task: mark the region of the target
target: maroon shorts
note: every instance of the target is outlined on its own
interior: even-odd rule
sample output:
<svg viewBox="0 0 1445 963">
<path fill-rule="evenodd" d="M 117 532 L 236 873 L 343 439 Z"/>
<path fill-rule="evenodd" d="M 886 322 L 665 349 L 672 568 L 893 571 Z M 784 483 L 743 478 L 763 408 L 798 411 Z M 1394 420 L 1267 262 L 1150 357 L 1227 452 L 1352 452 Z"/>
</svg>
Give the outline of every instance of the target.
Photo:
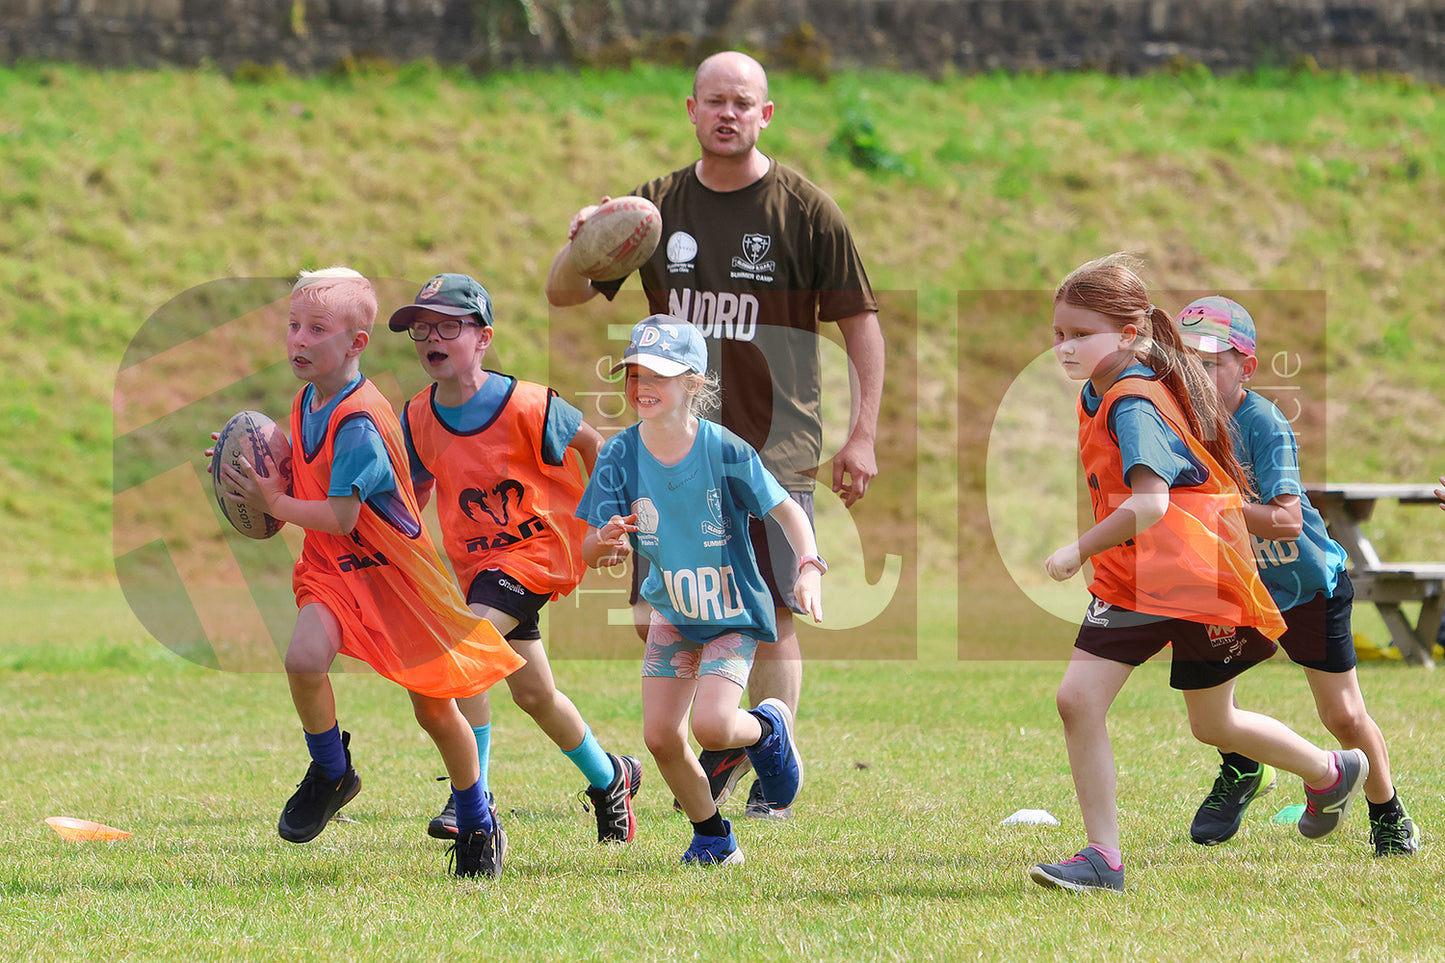
<svg viewBox="0 0 1445 963">
<path fill-rule="evenodd" d="M 1224 683 L 1275 654 L 1276 644 L 1252 627 L 1219 626 L 1136 612 L 1110 605 L 1095 598 L 1090 603 L 1075 643 L 1075 647 L 1097 657 L 1133 666 L 1142 664 L 1169 644 L 1173 646 L 1170 686 L 1180 690 L 1207 689 Z"/>
</svg>

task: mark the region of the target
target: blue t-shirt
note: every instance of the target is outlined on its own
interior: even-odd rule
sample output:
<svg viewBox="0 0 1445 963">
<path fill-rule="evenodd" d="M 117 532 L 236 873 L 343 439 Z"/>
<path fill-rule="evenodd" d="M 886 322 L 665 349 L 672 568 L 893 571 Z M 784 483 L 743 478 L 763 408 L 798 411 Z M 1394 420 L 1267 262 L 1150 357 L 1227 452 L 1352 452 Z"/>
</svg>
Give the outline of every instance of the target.
<svg viewBox="0 0 1445 963">
<path fill-rule="evenodd" d="M 479 430 L 492 421 L 510 396 L 516 378 L 488 370 L 488 376 L 476 392 L 460 406 L 451 407 L 435 404 L 434 409 L 442 423 L 453 431 L 464 434 Z M 567 451 L 583 422 L 581 410 L 555 395 L 548 406 L 541 453 L 545 464 L 562 465 Z M 403 430 L 409 458 L 409 466 L 414 483 L 421 485 L 435 477 L 420 463 L 405 419 L 403 419 Z"/>
<path fill-rule="evenodd" d="M 1250 535 L 1260 575 L 1281 612 L 1310 600 L 1322 591 L 1332 596 L 1340 573 L 1345 569 L 1347 556 L 1344 548 L 1328 536 L 1324 519 L 1307 499 L 1299 474 L 1297 441 L 1290 425 L 1275 405 L 1255 392 L 1248 392 L 1233 418 L 1236 431 L 1235 448 L 1237 458 L 1251 474 L 1262 505 L 1283 494 L 1299 495 L 1304 525 L 1299 538 L 1292 542 L 1267 540 Z"/>
<path fill-rule="evenodd" d="M 1197 460 L 1185 441 L 1166 421 L 1152 402 L 1142 397 L 1127 397 L 1111 407 L 1109 428 L 1119 447 L 1125 480 L 1133 467 L 1142 465 L 1164 480 L 1171 487 L 1192 487 L 1202 484 L 1208 477 L 1207 469 Z M 1103 397 L 1093 390 L 1092 382 L 1085 382 L 1082 398 L 1086 411 L 1092 414 L 1099 409 Z M 1136 375 L 1153 379 L 1155 373 L 1146 365 L 1136 364 L 1127 368 L 1120 378 Z"/>
<path fill-rule="evenodd" d="M 748 535 L 748 515 L 762 518 L 789 496 L 762 463 L 754 449 L 717 423 L 702 419 L 693 447 L 680 463 L 667 467 L 656 460 L 642 443 L 638 424 L 612 437 L 603 447 L 575 515 L 599 529 L 614 515 L 637 514 L 638 530 L 629 536 L 634 550 L 652 563 L 641 589 L 641 596 L 689 640 L 702 643 L 734 632 L 765 642 L 777 641 L 774 603 L 761 574 Z"/>
<path fill-rule="evenodd" d="M 396 491 L 396 483 L 387 449 L 378 429 L 369 417 L 350 418 L 337 432 L 327 496 L 344 497 L 357 493 L 364 503 L 384 493 Z M 305 451 L 314 451 L 323 439 L 331 417 L 339 401 L 361 384 L 362 376 L 358 376 L 316 412 L 311 410 L 315 385 L 307 385 L 302 398 L 302 432 Z"/>
</svg>

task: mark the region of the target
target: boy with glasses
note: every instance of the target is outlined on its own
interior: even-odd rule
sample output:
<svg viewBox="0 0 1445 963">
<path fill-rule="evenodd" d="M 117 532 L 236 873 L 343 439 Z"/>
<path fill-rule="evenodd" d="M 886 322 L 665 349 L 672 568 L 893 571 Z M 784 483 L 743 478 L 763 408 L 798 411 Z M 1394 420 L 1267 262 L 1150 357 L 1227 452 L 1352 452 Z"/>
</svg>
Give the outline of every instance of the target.
<svg viewBox="0 0 1445 963">
<path fill-rule="evenodd" d="M 637 831 L 632 802 L 643 776 L 637 758 L 605 752 L 571 700 L 556 688 L 542 642 L 538 616 L 547 602 L 573 592 L 585 572 L 579 552 L 586 526 L 573 515 L 601 443 L 601 434 L 583 421 L 581 413 L 550 388 L 482 368 L 494 334 L 492 301 L 484 287 L 468 275 L 447 273 L 435 276 L 420 290 L 413 304 L 398 309 L 389 320 L 391 331 L 406 331 L 415 343 L 419 361 L 434 383 L 407 402 L 402 419 L 412 477 L 422 506 L 435 491 L 445 550 L 473 613 L 491 622 L 527 663 L 507 680 L 514 700 L 588 779 L 587 794 L 597 817 L 598 842 L 630 842 Z M 477 738 L 483 789 L 487 792 L 490 745 L 490 705 L 486 693 L 457 702 Z M 455 815 L 449 803 L 427 828 L 433 838 L 456 838 Z"/>
</svg>

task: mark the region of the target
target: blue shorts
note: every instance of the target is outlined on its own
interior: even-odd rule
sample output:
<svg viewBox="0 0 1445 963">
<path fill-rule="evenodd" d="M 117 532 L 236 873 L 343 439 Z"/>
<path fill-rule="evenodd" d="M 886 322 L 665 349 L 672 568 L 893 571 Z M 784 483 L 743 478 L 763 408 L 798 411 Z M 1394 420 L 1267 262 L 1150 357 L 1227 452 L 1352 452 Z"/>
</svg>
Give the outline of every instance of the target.
<svg viewBox="0 0 1445 963">
<path fill-rule="evenodd" d="M 706 675 L 717 675 L 734 682 L 742 688 L 746 687 L 758 641 L 738 633 L 724 635 L 705 643 L 698 643 L 684 637 L 679 630 L 654 610 L 651 618 L 642 671 L 642 677 L 696 679 Z"/>
<path fill-rule="evenodd" d="M 1179 690 L 1197 690 L 1211 688 L 1229 681 L 1275 653 L 1277 647 L 1270 639 L 1251 627 L 1215 626 L 1178 619 L 1135 612 L 1107 604 L 1095 598 L 1091 601 L 1074 646 L 1100 658 L 1133 666 L 1139 666 L 1170 643 L 1173 647 L 1170 686 Z"/>
<path fill-rule="evenodd" d="M 1356 667 L 1357 659 L 1354 647 L 1351 619 L 1354 594 L 1352 582 L 1346 572 L 1340 572 L 1333 595 L 1327 597 L 1322 591 L 1310 600 L 1283 612 L 1288 629 L 1278 642 L 1291 660 L 1304 667 L 1330 673 L 1344 673 Z"/>
<path fill-rule="evenodd" d="M 509 641 L 536 641 L 542 638 L 538 617 L 541 610 L 551 598 L 550 594 L 533 593 L 513 577 L 500 570 L 490 569 L 479 573 L 473 580 L 468 590 L 467 599 L 468 604 L 479 604 L 502 612 L 516 619 L 519 624 L 503 637 Z"/>
</svg>

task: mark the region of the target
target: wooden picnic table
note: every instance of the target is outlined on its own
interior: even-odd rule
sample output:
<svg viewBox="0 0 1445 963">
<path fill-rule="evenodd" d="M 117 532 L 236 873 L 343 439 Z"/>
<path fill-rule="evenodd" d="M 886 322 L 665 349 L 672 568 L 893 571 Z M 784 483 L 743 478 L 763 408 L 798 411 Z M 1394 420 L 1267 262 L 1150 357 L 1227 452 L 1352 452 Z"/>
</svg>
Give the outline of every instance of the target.
<svg viewBox="0 0 1445 963">
<path fill-rule="evenodd" d="M 1357 601 L 1373 602 L 1390 632 L 1392 641 L 1406 661 L 1434 668 L 1433 650 L 1445 605 L 1445 562 L 1394 562 L 1381 560 L 1361 525 L 1371 517 L 1378 501 L 1385 500 L 1407 505 L 1437 505 L 1431 484 L 1322 483 L 1306 485 L 1308 499 L 1326 520 L 1331 536 L 1345 548 L 1351 563 L 1350 575 L 1355 587 Z M 1412 625 L 1400 606 L 1405 602 L 1420 602 L 1419 616 Z"/>
</svg>

